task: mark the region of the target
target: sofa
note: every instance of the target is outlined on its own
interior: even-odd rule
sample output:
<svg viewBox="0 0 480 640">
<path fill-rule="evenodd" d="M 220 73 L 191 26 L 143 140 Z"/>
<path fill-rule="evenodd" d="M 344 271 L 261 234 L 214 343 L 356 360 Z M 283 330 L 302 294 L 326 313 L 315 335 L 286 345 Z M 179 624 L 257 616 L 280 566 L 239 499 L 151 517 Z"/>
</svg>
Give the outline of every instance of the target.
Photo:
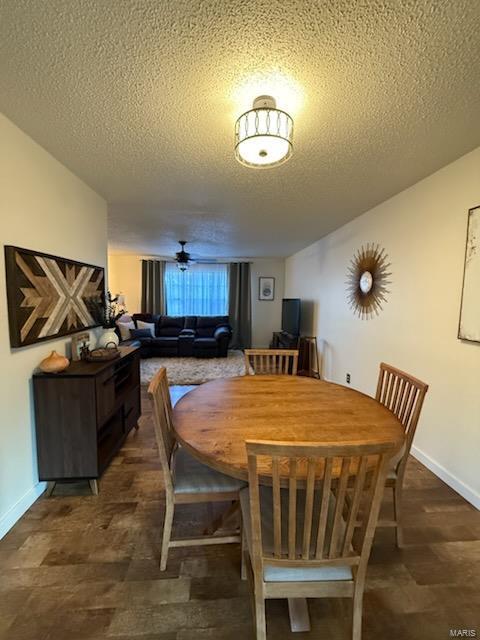
<svg viewBox="0 0 480 640">
<path fill-rule="evenodd" d="M 133 314 L 131 318 L 137 328 L 140 322 L 154 324 L 154 336 L 148 334 L 148 330 L 132 330 L 131 339 L 122 341 L 120 345 L 125 345 L 135 343 L 140 345 L 140 354 L 142 358 L 157 357 L 196 357 L 200 358 L 227 357 L 228 349 L 232 334 L 228 316 L 171 316 L 148 314 Z"/>
</svg>

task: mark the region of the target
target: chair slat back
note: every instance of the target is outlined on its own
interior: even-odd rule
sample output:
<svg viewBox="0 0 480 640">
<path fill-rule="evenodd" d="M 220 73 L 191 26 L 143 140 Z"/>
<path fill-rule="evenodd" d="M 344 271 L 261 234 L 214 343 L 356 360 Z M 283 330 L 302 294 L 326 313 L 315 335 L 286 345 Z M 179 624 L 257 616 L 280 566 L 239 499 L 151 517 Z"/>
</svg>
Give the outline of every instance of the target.
<svg viewBox="0 0 480 640">
<path fill-rule="evenodd" d="M 176 446 L 176 442 L 173 430 L 172 413 L 172 408 L 166 372 L 165 368 L 161 367 L 149 384 L 148 393 L 152 404 L 153 420 L 155 433 L 165 484 L 165 488 L 167 492 L 173 491 L 173 484 L 171 470 L 171 466 L 172 456 Z"/>
<path fill-rule="evenodd" d="M 252 562 L 255 570 L 263 571 L 264 564 L 288 567 L 304 567 L 333 565 L 366 566 L 377 520 L 390 460 L 399 448 L 389 443 L 366 445 L 348 443 L 340 445 L 305 443 L 247 441 L 251 519 L 252 523 Z M 258 468 L 258 457 L 272 459 L 272 486 L 260 486 Z M 271 509 L 261 513 L 262 499 L 271 491 Z M 353 535 L 360 518 L 361 527 L 359 539 Z"/>
<path fill-rule="evenodd" d="M 298 350 L 280 349 L 245 349 L 245 361 L 247 374 L 252 372 L 256 375 L 296 375 L 298 363 Z"/>
<path fill-rule="evenodd" d="M 166 368 L 163 368 L 165 372 L 161 374 L 160 382 L 160 386 L 166 412 L 166 416 L 167 422 L 170 432 L 175 439 L 174 435 L 173 420 L 173 408 L 172 404 L 171 399 Z"/>
<path fill-rule="evenodd" d="M 404 426 L 406 437 L 406 445 L 403 460 L 407 458 L 409 453 L 422 408 L 425 396 L 428 390 L 428 385 L 408 374 L 385 363 L 381 363 L 377 385 L 376 400 L 391 410 Z"/>
</svg>

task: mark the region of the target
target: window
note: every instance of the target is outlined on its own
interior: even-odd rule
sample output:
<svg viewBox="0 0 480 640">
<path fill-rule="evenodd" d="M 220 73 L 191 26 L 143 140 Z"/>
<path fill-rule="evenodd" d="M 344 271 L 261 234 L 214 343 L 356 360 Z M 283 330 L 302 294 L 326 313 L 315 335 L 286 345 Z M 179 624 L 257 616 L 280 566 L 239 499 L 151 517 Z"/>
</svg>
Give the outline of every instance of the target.
<svg viewBox="0 0 480 640">
<path fill-rule="evenodd" d="M 228 266 L 224 264 L 195 264 L 190 266 L 189 270 L 182 272 L 178 269 L 175 263 L 167 263 L 165 274 L 165 289 L 167 314 L 172 316 L 195 315 L 228 315 Z"/>
</svg>

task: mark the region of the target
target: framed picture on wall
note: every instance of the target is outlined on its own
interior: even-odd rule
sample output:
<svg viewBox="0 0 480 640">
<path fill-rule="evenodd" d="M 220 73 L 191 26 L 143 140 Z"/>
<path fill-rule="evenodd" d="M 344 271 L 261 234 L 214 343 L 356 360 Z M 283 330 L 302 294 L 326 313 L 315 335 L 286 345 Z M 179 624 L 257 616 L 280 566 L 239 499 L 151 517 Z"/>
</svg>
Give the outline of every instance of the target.
<svg viewBox="0 0 480 640">
<path fill-rule="evenodd" d="M 275 277 L 259 277 L 259 292 L 258 299 L 261 301 L 274 301 L 275 281 Z"/>
<path fill-rule="evenodd" d="M 480 342 L 480 320 L 478 310 L 478 305 L 480 286 L 480 206 L 469 209 L 468 216 L 467 235 L 465 256 L 463 285 L 458 336 L 459 339 L 475 342 Z"/>
<path fill-rule="evenodd" d="M 5 256 L 10 344 L 13 349 L 60 337 L 98 326 L 99 322 L 92 314 L 92 305 L 102 301 L 104 294 L 104 268 L 27 249 L 6 245 Z"/>
</svg>

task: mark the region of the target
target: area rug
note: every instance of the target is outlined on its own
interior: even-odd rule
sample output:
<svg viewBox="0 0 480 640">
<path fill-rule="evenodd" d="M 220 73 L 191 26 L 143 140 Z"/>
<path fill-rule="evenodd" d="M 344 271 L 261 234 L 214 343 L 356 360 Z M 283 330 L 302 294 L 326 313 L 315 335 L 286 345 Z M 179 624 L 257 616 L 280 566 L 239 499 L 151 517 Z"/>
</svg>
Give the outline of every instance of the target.
<svg viewBox="0 0 480 640">
<path fill-rule="evenodd" d="M 191 357 L 175 357 L 165 358 L 155 357 L 142 360 L 140 365 L 141 383 L 147 385 L 161 366 L 166 367 L 169 385 L 185 385 L 200 384 L 211 380 L 245 375 L 245 366 L 244 355 L 242 351 L 233 350 L 228 352 L 228 357 L 204 359 Z"/>
</svg>

